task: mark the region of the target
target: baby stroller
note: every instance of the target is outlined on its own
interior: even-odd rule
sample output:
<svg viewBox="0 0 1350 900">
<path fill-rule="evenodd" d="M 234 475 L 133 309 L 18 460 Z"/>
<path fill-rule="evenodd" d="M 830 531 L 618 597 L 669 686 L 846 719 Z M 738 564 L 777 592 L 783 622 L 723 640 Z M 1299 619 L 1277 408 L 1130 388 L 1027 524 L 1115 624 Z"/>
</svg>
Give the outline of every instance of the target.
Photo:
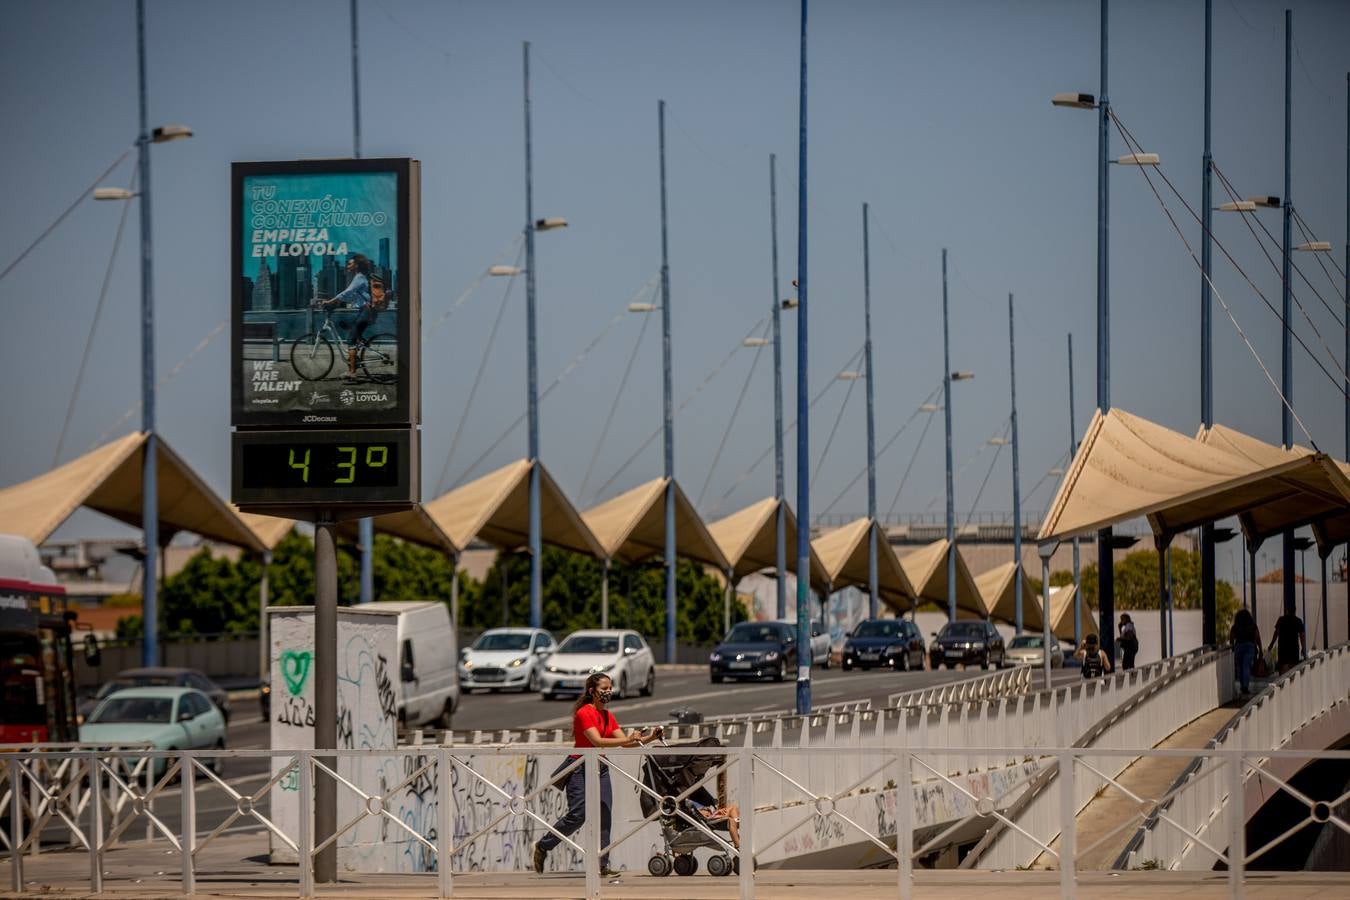
<svg viewBox="0 0 1350 900">
<path fill-rule="evenodd" d="M 665 852 L 653 854 L 648 861 L 648 870 L 653 876 L 662 877 L 674 872 L 682 876 L 694 875 L 699 864 L 693 852 L 697 848 L 710 847 L 716 852 L 706 863 L 710 875 L 723 876 L 739 870 L 739 860 L 728 855 L 725 846 L 678 814 L 675 804 L 691 819 L 701 823 L 709 830 L 728 831 L 727 818 L 702 818 L 694 804 L 717 807 L 716 799 L 704 786 L 697 787 L 680 801 L 674 801 L 699 782 L 724 759 L 721 755 L 699 754 L 694 748 L 723 746 L 718 739 L 709 737 L 693 743 L 672 745 L 678 747 L 689 747 L 693 752 L 677 755 L 645 756 L 642 765 L 642 783 L 663 799 L 659 800 L 645 791 L 639 791 L 640 807 L 645 818 L 658 814 Z"/>
</svg>

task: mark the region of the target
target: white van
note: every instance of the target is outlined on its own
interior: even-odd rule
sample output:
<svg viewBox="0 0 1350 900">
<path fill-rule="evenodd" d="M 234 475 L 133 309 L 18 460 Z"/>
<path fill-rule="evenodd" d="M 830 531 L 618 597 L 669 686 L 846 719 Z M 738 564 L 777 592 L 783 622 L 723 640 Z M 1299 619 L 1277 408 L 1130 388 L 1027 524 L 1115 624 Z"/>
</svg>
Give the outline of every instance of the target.
<svg viewBox="0 0 1350 900">
<path fill-rule="evenodd" d="M 359 606 L 398 611 L 397 640 L 399 649 L 402 696 L 398 711 L 400 726 L 413 728 L 433 722 L 444 728 L 451 728 L 451 717 L 459 702 L 460 692 L 456 669 L 457 657 L 456 636 L 446 604 L 435 601 L 380 601 Z"/>
</svg>

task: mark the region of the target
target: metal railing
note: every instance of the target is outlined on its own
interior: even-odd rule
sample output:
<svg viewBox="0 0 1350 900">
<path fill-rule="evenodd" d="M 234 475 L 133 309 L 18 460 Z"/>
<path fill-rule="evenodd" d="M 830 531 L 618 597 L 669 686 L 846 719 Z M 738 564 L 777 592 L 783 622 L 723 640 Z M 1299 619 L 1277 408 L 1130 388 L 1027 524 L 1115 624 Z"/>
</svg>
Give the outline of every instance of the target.
<svg viewBox="0 0 1350 900">
<path fill-rule="evenodd" d="M 1109 704 L 1078 703 L 1071 707 L 1077 715 L 1095 712 L 1099 717 L 1085 725 L 1081 717 L 1073 727 L 1072 747 L 1082 750 L 1129 747 L 1152 747 L 1190 721 L 1222 705 L 1233 695 L 1232 656 L 1230 649 L 1200 649 L 1182 656 L 1111 676 L 1123 684 L 1123 702 Z M 997 823 L 984 835 L 962 864 L 966 868 L 1011 868 L 1032 866 L 1044 853 L 1046 844 L 1056 837 L 1063 817 L 1051 784 L 1060 774 L 1054 763 L 1034 776 L 1029 787 L 1008 810 L 1008 823 Z M 1105 777 L 1115 778 L 1133 762 L 1129 757 L 1114 756 L 1098 759 L 1095 764 Z M 1080 781 L 1074 801 L 1074 814 L 1081 812 L 1100 788 Z"/>
<path fill-rule="evenodd" d="M 1345 715 L 1350 704 L 1350 644 L 1343 644 L 1314 655 L 1268 685 L 1239 710 L 1208 746 L 1213 749 L 1241 749 L 1252 762 L 1247 771 L 1240 773 L 1240 783 L 1219 778 L 1214 756 L 1198 755 L 1160 798 L 1150 802 L 1138 831 L 1117 860 L 1117 866 L 1127 866 L 1141 858 L 1170 869 L 1211 868 L 1217 859 L 1213 835 L 1242 829 L 1241 802 L 1235 811 L 1231 799 L 1286 790 L 1310 807 L 1310 815 L 1301 825 L 1317 820 L 1313 802 L 1288 784 L 1290 773 L 1261 753 L 1264 748 L 1284 748 L 1299 732 L 1334 712 Z M 1334 726 L 1332 740 L 1344 738 L 1350 716 Z M 1347 795 L 1333 801 L 1333 807 L 1345 803 Z"/>
<path fill-rule="evenodd" d="M 671 856 L 663 847 L 665 829 L 696 830 L 706 839 L 706 867 L 721 874 L 739 870 L 739 897 L 755 897 L 755 870 L 793 856 L 808 865 L 825 853 L 847 847 L 860 864 L 894 866 L 899 897 L 913 897 L 915 873 L 956 836 L 998 821 L 1015 828 L 990 780 L 948 775 L 943 760 L 992 758 L 1015 757 L 1055 764 L 1060 774 L 1054 789 L 1062 827 L 1058 842 L 1041 841 L 1046 868 L 1059 870 L 1061 897 L 1075 897 L 1078 890 L 1077 797 L 1120 782 L 1103 772 L 1102 759 L 1201 756 L 1209 768 L 1223 772 L 1233 811 L 1211 835 L 1163 818 L 1227 866 L 1231 896 L 1242 897 L 1249 863 L 1256 857 L 1244 844 L 1244 777 L 1271 779 L 1272 760 L 1291 768 L 1312 758 L 1350 761 L 1348 751 L 1281 751 L 1216 748 L 1201 750 L 989 747 L 782 748 L 769 752 L 747 746 L 696 750 L 721 760 L 705 777 L 727 776 L 727 799 L 740 808 L 740 846 L 681 805 L 698 785 L 676 794 L 664 794 L 639 774 L 643 758 L 690 753 L 689 747 L 579 752 L 588 810 L 600 807 L 602 758 L 608 763 L 615 799 L 614 834 L 603 847 L 598 816 L 588 816 L 578 838 L 553 830 L 557 805 L 548 775 L 524 784 L 501 776 L 526 761 L 542 772 L 544 760 L 515 748 L 401 748 L 397 750 L 304 750 L 285 753 L 280 770 L 257 792 L 244 796 L 206 766 L 213 757 L 249 758 L 269 751 L 191 752 L 122 751 L 110 754 L 46 751 L 3 761 L 10 783 L 21 789 L 9 792 L 8 868 L 12 890 L 22 892 L 33 847 L 21 828 L 32 812 L 25 800 L 34 762 L 70 761 L 87 781 L 88 807 L 66 825 L 77 833 L 87 869 L 62 862 L 58 887 L 104 891 L 117 876 L 114 852 L 148 850 L 162 843 L 178 853 L 180 889 L 187 894 L 212 877 L 204 853 L 238 819 L 250 818 L 297 854 L 296 895 L 316 896 L 315 856 L 344 835 L 370 823 L 425 855 L 428 893 L 452 898 L 458 878 L 470 871 L 526 871 L 526 853 L 504 853 L 489 837 L 506 827 L 526 838 L 554 832 L 561 840 L 553 862 L 584 872 L 586 897 L 603 897 L 600 859 L 624 856 L 627 867 Z M 362 785 L 342 777 L 322 757 L 375 756 L 396 759 L 406 776 L 397 784 Z M 311 812 L 316 783 L 334 779 L 342 796 L 337 835 L 318 837 Z M 296 834 L 283 833 L 260 803 L 293 775 L 301 810 Z M 1311 821 L 1350 831 L 1339 809 L 1345 798 L 1312 797 L 1275 778 L 1279 788 L 1309 804 Z M 196 804 L 207 791 L 222 791 L 236 805 L 233 814 L 208 832 L 198 824 Z M 180 776 L 179 825 L 172 828 L 150 811 L 150 800 Z M 397 810 L 399 799 L 411 788 L 438 793 L 430 816 L 414 822 Z M 165 771 L 149 789 L 121 776 L 121 764 L 163 759 Z M 823 784 L 818 775 L 847 757 L 864 775 L 848 784 Z M 109 789 L 128 798 L 131 815 L 112 826 L 104 800 Z M 144 817 L 153 826 L 154 844 L 125 841 L 132 823 Z M 652 800 L 652 813 L 632 812 L 640 794 Z M 940 788 L 948 806 L 935 810 L 933 795 Z M 240 861 L 232 858 L 227 877 L 238 878 Z M 787 788 L 787 800 L 770 799 L 778 786 Z"/>
</svg>

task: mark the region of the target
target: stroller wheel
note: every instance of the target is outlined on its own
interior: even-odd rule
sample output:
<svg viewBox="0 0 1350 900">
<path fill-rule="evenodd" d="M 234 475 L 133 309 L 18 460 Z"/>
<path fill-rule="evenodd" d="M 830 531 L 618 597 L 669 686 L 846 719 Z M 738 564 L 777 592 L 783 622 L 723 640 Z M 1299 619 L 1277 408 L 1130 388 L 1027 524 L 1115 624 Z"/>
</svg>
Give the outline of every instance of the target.
<svg viewBox="0 0 1350 900">
<path fill-rule="evenodd" d="M 657 855 L 649 858 L 647 865 L 648 870 L 651 875 L 657 877 L 661 877 L 668 876 L 671 871 L 671 862 L 667 857 Z"/>
<path fill-rule="evenodd" d="M 674 870 L 677 875 L 684 876 L 691 876 L 696 873 L 698 866 L 697 859 L 691 854 L 682 854 L 676 856 L 674 860 Z"/>
<path fill-rule="evenodd" d="M 710 875 L 719 877 L 729 874 L 731 870 L 731 861 L 729 857 L 722 855 L 714 855 L 707 860 L 707 870 Z"/>
</svg>

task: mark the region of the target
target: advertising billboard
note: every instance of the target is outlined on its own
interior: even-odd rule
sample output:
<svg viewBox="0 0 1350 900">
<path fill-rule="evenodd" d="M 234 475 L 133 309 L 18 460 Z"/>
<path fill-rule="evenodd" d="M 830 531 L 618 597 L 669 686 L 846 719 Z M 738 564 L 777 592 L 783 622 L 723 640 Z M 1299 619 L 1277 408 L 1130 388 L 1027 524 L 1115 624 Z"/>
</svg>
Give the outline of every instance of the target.
<svg viewBox="0 0 1350 900">
<path fill-rule="evenodd" d="M 420 305 L 419 245 L 419 165 L 409 158 L 236 163 L 232 167 L 232 425 L 286 428 L 355 425 L 415 425 L 418 421 Z"/>
</svg>

